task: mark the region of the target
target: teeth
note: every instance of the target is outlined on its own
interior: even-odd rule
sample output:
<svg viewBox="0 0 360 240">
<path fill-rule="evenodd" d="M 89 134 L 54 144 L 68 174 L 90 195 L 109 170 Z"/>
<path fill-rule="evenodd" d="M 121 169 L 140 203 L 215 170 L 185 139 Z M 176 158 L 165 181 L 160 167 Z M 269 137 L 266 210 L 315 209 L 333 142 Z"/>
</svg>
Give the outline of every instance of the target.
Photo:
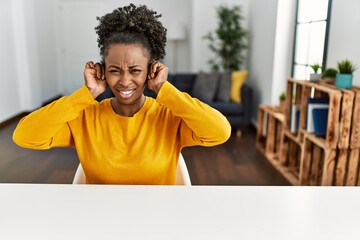
<svg viewBox="0 0 360 240">
<path fill-rule="evenodd" d="M 120 91 L 122 94 L 127 95 L 128 95 L 134 91 L 132 90 L 128 91 Z"/>
</svg>

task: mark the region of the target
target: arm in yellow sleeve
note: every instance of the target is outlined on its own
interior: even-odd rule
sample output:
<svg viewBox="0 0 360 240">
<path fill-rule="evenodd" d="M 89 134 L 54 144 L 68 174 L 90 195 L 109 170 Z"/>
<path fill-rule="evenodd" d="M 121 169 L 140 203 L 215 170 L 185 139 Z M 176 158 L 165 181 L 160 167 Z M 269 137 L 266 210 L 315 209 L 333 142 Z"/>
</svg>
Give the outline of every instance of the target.
<svg viewBox="0 0 360 240">
<path fill-rule="evenodd" d="M 194 145 L 211 146 L 217 145 L 225 142 L 231 136 L 231 127 L 226 117 L 217 110 L 202 102 L 197 99 L 192 97 L 186 93 L 181 92 L 168 82 L 165 82 L 161 88 L 156 99 L 160 104 L 168 108 L 176 116 L 180 117 L 183 121 L 180 127 L 181 141 L 182 146 L 190 146 Z"/>
<path fill-rule="evenodd" d="M 86 86 L 84 86 L 69 96 L 63 97 L 31 113 L 27 116 L 20 120 L 13 134 L 13 141 L 18 145 L 22 147 L 36 149 L 46 149 L 57 146 L 59 147 L 64 146 L 72 146 L 72 138 L 68 122 L 77 118 L 82 110 L 92 104 L 96 103 Z"/>
</svg>

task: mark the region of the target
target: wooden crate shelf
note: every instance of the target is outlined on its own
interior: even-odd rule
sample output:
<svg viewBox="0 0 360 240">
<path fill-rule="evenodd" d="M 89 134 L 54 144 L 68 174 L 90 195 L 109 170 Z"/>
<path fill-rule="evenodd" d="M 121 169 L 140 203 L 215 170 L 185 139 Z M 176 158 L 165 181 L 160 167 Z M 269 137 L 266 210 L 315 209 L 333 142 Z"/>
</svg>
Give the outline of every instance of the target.
<svg viewBox="0 0 360 240">
<path fill-rule="evenodd" d="M 299 180 L 299 185 L 334 185 L 334 179 L 336 160 L 336 154 L 337 150 L 330 148 L 326 148 L 326 143 L 324 139 L 320 139 L 315 136 L 311 133 L 306 133 L 304 136 L 304 142 L 302 155 L 301 160 L 301 164 Z"/>
<path fill-rule="evenodd" d="M 317 145 L 319 143 L 315 137 L 310 135 L 305 135 L 304 149 L 300 173 L 300 185 L 311 185 L 334 186 L 356 186 L 360 185 L 359 170 L 359 161 L 360 149 L 334 149 L 324 148 L 324 144 Z"/>
<path fill-rule="evenodd" d="M 298 181 L 299 169 L 295 164 L 286 165 L 282 164 L 281 160 L 280 160 L 282 156 L 282 152 L 280 152 L 281 146 L 280 147 L 277 153 L 271 152 L 266 154 L 265 152 L 265 148 L 263 144 L 257 143 L 257 147 L 263 154 L 272 165 L 277 170 L 288 180 L 290 184 L 294 185 L 298 185 Z M 283 138 L 283 137 L 284 136 L 280 137 Z"/>
<path fill-rule="evenodd" d="M 360 185 L 359 170 L 359 165 L 360 148 L 356 149 L 339 149 L 335 174 L 335 185 L 342 186 L 342 185 L 347 186 L 355 186 Z"/>
<path fill-rule="evenodd" d="M 297 80 L 289 78 L 287 84 L 287 95 L 284 114 L 279 113 L 279 108 L 277 107 L 262 105 L 259 107 L 258 126 L 256 142 L 257 147 L 266 157 L 273 166 L 293 185 L 308 185 L 315 186 L 320 185 L 353 186 L 360 185 L 360 87 L 354 87 L 350 90 L 338 89 L 333 85 L 323 82 L 313 82 L 305 80 Z M 307 111 L 308 99 L 316 97 L 329 97 L 329 108 L 327 122 L 326 137 L 321 137 L 315 136 L 314 134 L 306 131 Z M 294 104 L 299 106 L 299 111 L 298 130 L 291 132 L 291 109 Z"/>
<path fill-rule="evenodd" d="M 262 105 L 259 107 L 258 118 L 258 125 L 256 139 L 256 145 L 259 150 L 270 159 L 278 159 L 280 152 L 281 133 L 283 126 L 284 119 L 284 115 L 280 112 L 280 108 L 276 106 L 270 106 Z"/>
<path fill-rule="evenodd" d="M 351 139 L 350 138 L 351 134 L 353 135 L 353 142 L 354 140 L 353 147 L 356 148 L 360 148 L 360 141 L 358 141 L 359 136 L 356 132 L 356 127 L 352 134 L 351 132 L 351 126 L 355 126 L 354 122 L 357 122 L 358 120 L 357 114 L 360 114 L 360 90 L 356 90 L 355 88 L 350 90 L 346 89 L 337 89 L 334 84 L 330 84 L 326 82 L 321 81 L 318 83 L 327 87 L 341 92 L 342 97 L 341 98 L 341 109 L 339 123 L 339 134 L 337 142 L 338 142 L 337 147 L 340 149 L 345 149 L 349 148 L 350 143 Z M 358 104 L 356 104 L 355 100 L 357 94 Z M 357 111 L 353 111 L 355 105 L 357 105 L 356 110 Z M 358 127 L 360 127 L 360 121 L 359 123 Z"/>
<path fill-rule="evenodd" d="M 299 175 L 301 159 L 302 148 L 302 144 L 296 136 L 288 130 L 283 130 L 281 137 L 281 154 L 279 159 L 279 163 L 282 168 L 287 169 L 282 171 L 285 178 L 293 185 L 299 185 Z"/>
<path fill-rule="evenodd" d="M 353 87 L 352 91 L 353 90 L 355 94 L 353 108 L 353 113 L 352 117 L 350 143 L 350 148 L 353 149 L 359 149 L 360 147 L 360 88 L 358 87 Z"/>
</svg>

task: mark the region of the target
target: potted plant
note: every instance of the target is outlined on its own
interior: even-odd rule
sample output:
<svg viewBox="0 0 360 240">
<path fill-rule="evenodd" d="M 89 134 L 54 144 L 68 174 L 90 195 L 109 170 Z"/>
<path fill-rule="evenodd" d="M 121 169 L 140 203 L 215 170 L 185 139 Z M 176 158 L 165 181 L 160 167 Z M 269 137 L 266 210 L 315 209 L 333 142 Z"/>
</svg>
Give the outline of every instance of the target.
<svg viewBox="0 0 360 240">
<path fill-rule="evenodd" d="M 209 49 L 214 53 L 214 57 L 209 60 L 208 62 L 213 70 L 217 71 L 222 69 L 223 70 L 239 70 L 240 66 L 243 62 L 244 58 L 243 53 L 247 46 L 246 44 L 247 32 L 244 28 L 241 23 L 243 16 L 241 10 L 241 6 L 237 5 L 231 7 L 224 5 L 217 7 L 216 9 L 218 20 L 218 25 L 214 32 L 210 32 L 206 35 L 203 38 L 209 41 Z"/>
<path fill-rule="evenodd" d="M 338 72 L 338 70 L 334 68 L 329 68 L 325 69 L 322 73 L 322 79 L 326 82 L 331 83 L 335 83 L 336 75 Z"/>
<path fill-rule="evenodd" d="M 279 95 L 280 109 L 280 111 L 285 114 L 286 104 L 286 100 L 285 102 L 286 98 L 286 94 L 287 93 L 283 92 Z"/>
<path fill-rule="evenodd" d="M 310 80 L 317 81 L 319 81 L 321 78 L 321 74 L 318 73 L 318 70 L 322 67 L 318 64 L 313 64 L 315 65 L 311 65 L 312 70 L 313 68 L 314 73 L 310 74 Z"/>
<path fill-rule="evenodd" d="M 338 68 L 339 73 L 336 76 L 336 87 L 342 89 L 350 89 L 352 88 L 352 84 L 353 74 L 352 74 L 356 69 L 355 65 L 349 60 L 348 59 L 344 59 L 344 60 L 337 62 Z"/>
</svg>

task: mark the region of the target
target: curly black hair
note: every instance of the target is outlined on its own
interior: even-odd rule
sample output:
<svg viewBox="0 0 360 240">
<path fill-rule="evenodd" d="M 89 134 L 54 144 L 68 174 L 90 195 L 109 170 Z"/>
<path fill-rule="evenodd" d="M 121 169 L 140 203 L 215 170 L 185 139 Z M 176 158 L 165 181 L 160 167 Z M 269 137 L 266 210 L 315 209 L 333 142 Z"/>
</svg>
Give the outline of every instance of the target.
<svg viewBox="0 0 360 240">
<path fill-rule="evenodd" d="M 158 19 L 162 16 L 155 11 L 149 9 L 144 5 L 136 6 L 131 3 L 130 5 L 116 9 L 111 13 L 109 13 L 101 17 L 95 17 L 99 21 L 99 25 L 95 29 L 98 36 L 97 42 L 100 49 L 100 53 L 103 64 L 109 48 L 112 44 L 122 43 L 127 44 L 141 44 L 146 49 L 147 49 L 150 55 L 150 60 L 158 60 L 163 59 L 165 55 L 166 37 L 167 29 L 163 27 L 162 23 Z"/>
</svg>

